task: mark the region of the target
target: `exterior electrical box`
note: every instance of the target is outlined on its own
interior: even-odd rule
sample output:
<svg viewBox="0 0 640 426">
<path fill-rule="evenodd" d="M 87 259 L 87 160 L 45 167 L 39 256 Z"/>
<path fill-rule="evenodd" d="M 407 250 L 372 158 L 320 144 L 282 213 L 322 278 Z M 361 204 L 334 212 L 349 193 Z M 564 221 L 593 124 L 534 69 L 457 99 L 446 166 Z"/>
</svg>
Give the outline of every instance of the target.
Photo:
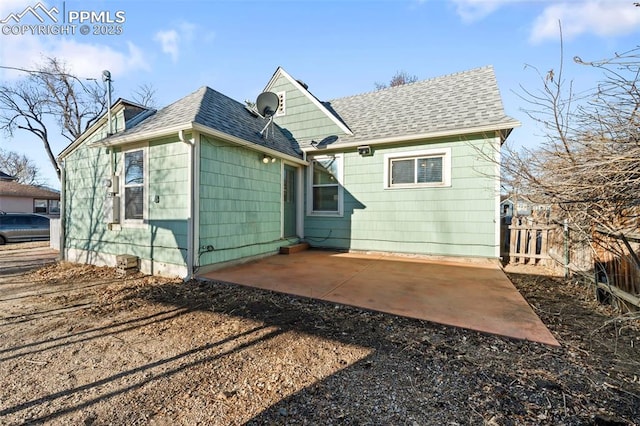
<svg viewBox="0 0 640 426">
<path fill-rule="evenodd" d="M 105 223 L 111 224 L 114 223 L 119 223 L 119 219 L 120 215 L 119 213 L 120 197 L 113 195 L 109 195 L 105 198 L 104 207 L 104 217 Z"/>
<path fill-rule="evenodd" d="M 110 192 L 113 193 L 118 193 L 119 191 L 119 176 L 117 175 L 112 175 L 111 178 L 111 183 Z"/>
<path fill-rule="evenodd" d="M 112 175 L 109 177 L 104 179 L 104 185 L 107 189 L 108 194 L 109 193 L 114 194 L 119 192 L 119 176 L 117 175 Z"/>
</svg>

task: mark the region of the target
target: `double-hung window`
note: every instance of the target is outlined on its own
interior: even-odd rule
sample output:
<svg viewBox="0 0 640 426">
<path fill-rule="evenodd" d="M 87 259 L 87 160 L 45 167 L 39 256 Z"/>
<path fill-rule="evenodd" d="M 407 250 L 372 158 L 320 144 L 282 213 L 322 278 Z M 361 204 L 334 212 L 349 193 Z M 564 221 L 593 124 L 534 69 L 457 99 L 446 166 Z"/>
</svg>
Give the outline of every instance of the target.
<svg viewBox="0 0 640 426">
<path fill-rule="evenodd" d="M 342 180 L 342 154 L 336 154 L 336 155 L 311 158 L 310 163 L 308 179 L 309 184 L 308 213 L 315 215 L 342 215 L 342 197 L 343 191 L 341 182 Z"/>
<path fill-rule="evenodd" d="M 145 178 L 145 149 L 141 148 L 124 152 L 124 183 L 124 220 L 132 222 L 142 222 L 145 218 Z"/>
<path fill-rule="evenodd" d="M 397 188 L 430 187 L 446 187 L 451 185 L 451 148 L 439 149 L 398 153 L 386 154 L 385 157 L 384 187 L 388 189 Z"/>
</svg>

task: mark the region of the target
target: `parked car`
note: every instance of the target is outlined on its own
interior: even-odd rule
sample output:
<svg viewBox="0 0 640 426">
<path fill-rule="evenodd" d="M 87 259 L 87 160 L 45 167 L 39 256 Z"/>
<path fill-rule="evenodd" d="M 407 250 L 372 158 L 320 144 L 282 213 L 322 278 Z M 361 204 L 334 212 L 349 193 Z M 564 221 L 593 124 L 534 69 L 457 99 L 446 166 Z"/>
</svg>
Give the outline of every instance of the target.
<svg viewBox="0 0 640 426">
<path fill-rule="evenodd" d="M 17 242 L 43 240 L 49 240 L 50 236 L 50 221 L 48 217 L 39 214 L 23 213 L 0 213 L 0 245 L 10 242 Z"/>
</svg>

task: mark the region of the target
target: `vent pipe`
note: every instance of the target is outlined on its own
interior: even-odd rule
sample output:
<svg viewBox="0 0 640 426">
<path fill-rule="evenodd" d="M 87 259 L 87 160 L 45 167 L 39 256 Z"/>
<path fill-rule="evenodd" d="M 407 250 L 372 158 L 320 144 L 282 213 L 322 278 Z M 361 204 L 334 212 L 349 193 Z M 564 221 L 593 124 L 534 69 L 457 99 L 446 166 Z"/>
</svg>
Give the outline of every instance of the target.
<svg viewBox="0 0 640 426">
<path fill-rule="evenodd" d="M 107 107 L 108 123 L 108 127 L 107 136 L 113 135 L 112 120 L 111 111 L 112 97 L 111 72 L 105 69 L 102 73 L 103 82 L 106 83 L 107 91 L 107 100 L 108 104 Z"/>
</svg>

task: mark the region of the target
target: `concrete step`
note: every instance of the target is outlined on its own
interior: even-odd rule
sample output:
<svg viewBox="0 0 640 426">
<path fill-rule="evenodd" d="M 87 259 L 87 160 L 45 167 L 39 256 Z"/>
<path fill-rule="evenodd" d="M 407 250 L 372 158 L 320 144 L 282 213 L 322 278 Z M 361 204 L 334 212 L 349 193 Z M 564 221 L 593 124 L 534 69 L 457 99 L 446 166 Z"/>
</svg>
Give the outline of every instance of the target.
<svg viewBox="0 0 640 426">
<path fill-rule="evenodd" d="M 308 249 L 310 246 L 309 244 L 305 242 L 280 247 L 279 253 L 282 254 L 287 254 L 287 255 L 303 251 Z"/>
</svg>

